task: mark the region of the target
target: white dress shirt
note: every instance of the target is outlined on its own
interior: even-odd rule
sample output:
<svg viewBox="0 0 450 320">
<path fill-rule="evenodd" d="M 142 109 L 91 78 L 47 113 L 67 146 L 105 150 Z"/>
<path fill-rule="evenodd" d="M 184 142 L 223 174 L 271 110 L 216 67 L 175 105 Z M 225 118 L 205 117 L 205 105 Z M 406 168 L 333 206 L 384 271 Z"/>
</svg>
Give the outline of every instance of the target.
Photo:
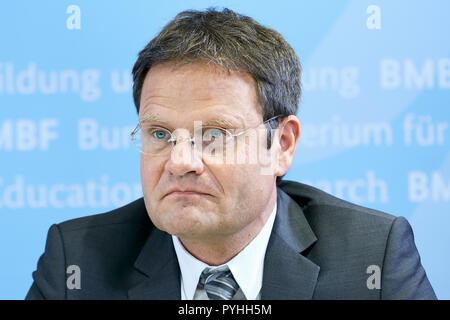
<svg viewBox="0 0 450 320">
<path fill-rule="evenodd" d="M 225 264 L 228 266 L 240 288 L 232 300 L 259 300 L 261 296 L 261 292 L 263 276 L 264 259 L 276 214 L 277 205 L 275 204 L 274 209 L 263 227 L 256 237 L 237 255 Z M 206 267 L 215 268 L 219 267 L 212 267 L 194 257 L 186 250 L 177 237 L 172 235 L 172 239 L 178 260 L 181 272 L 181 300 L 207 300 L 208 298 L 205 289 L 197 289 L 197 287 L 201 273 Z"/>
</svg>

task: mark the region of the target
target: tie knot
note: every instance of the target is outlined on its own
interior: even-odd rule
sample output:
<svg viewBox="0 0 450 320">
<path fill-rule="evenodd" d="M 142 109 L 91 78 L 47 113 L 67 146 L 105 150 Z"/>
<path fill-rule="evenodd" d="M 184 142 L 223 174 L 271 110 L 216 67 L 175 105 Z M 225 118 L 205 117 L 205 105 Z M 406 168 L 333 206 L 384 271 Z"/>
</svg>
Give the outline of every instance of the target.
<svg viewBox="0 0 450 320">
<path fill-rule="evenodd" d="M 227 265 L 225 265 L 218 268 L 213 269 L 208 267 L 204 269 L 200 277 L 199 286 L 205 290 L 210 300 L 231 300 L 237 291 L 239 287 Z"/>
</svg>

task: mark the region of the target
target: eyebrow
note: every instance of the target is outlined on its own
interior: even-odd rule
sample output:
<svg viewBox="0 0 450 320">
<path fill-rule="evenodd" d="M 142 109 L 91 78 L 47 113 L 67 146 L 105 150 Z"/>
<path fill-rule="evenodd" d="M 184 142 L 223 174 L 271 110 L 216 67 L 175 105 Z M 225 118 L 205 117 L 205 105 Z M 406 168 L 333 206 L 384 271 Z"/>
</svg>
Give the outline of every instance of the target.
<svg viewBox="0 0 450 320">
<path fill-rule="evenodd" d="M 152 114 L 145 114 L 139 121 L 139 123 L 153 122 L 157 122 L 165 125 L 169 125 L 169 123 L 168 122 L 157 117 L 156 115 Z"/>
<path fill-rule="evenodd" d="M 237 126 L 228 120 L 222 119 L 214 119 L 212 120 L 202 121 L 202 125 L 205 126 L 215 126 L 233 128 Z M 142 117 L 143 118 L 139 121 L 140 123 L 155 122 L 166 125 L 166 126 L 170 126 L 170 124 L 166 121 L 161 119 L 155 115 L 153 114 L 147 114 Z"/>
<path fill-rule="evenodd" d="M 203 126 L 216 126 L 223 127 L 221 126 L 228 127 L 235 127 L 235 124 L 227 120 L 223 119 L 213 119 L 215 120 L 210 120 L 203 122 Z"/>
</svg>

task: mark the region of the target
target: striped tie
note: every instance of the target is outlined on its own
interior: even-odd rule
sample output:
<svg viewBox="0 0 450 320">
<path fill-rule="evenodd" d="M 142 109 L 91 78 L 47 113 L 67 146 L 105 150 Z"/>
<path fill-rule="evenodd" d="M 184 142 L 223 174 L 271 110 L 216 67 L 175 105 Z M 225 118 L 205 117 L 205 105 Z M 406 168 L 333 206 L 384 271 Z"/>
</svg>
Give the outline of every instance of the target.
<svg viewBox="0 0 450 320">
<path fill-rule="evenodd" d="M 199 286 L 205 290 L 210 300 L 231 300 L 237 291 L 239 287 L 227 265 L 221 266 L 223 267 L 213 269 L 209 268 L 205 268 L 200 277 Z"/>
</svg>

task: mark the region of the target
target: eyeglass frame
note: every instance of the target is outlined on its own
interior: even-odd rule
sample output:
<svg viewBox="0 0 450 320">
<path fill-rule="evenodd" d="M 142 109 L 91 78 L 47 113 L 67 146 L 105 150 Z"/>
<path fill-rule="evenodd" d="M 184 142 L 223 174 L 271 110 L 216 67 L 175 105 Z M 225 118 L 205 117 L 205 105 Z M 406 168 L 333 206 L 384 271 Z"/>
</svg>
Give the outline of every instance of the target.
<svg viewBox="0 0 450 320">
<path fill-rule="evenodd" d="M 236 133 L 232 133 L 227 129 L 219 127 L 213 126 L 207 126 L 207 128 L 214 128 L 224 130 L 228 135 L 226 136 L 228 140 L 242 135 L 250 130 L 258 128 L 259 126 L 267 124 L 271 121 L 284 116 L 282 115 L 277 115 L 253 127 L 247 128 L 240 132 Z M 161 128 L 167 131 L 170 135 L 170 138 L 166 141 L 172 144 L 172 150 L 179 140 L 180 142 L 187 141 L 191 142 L 192 146 L 196 145 L 195 144 L 195 137 L 190 136 L 190 139 L 181 139 L 175 136 L 172 132 L 167 129 Z M 132 142 L 136 140 L 135 136 L 138 131 L 142 129 L 141 124 L 142 123 L 138 123 L 134 130 L 130 134 Z M 162 155 L 168 153 L 168 152 L 157 154 L 151 154 L 145 153 L 137 148 L 139 152 L 144 154 L 148 156 L 153 156 Z"/>
</svg>

